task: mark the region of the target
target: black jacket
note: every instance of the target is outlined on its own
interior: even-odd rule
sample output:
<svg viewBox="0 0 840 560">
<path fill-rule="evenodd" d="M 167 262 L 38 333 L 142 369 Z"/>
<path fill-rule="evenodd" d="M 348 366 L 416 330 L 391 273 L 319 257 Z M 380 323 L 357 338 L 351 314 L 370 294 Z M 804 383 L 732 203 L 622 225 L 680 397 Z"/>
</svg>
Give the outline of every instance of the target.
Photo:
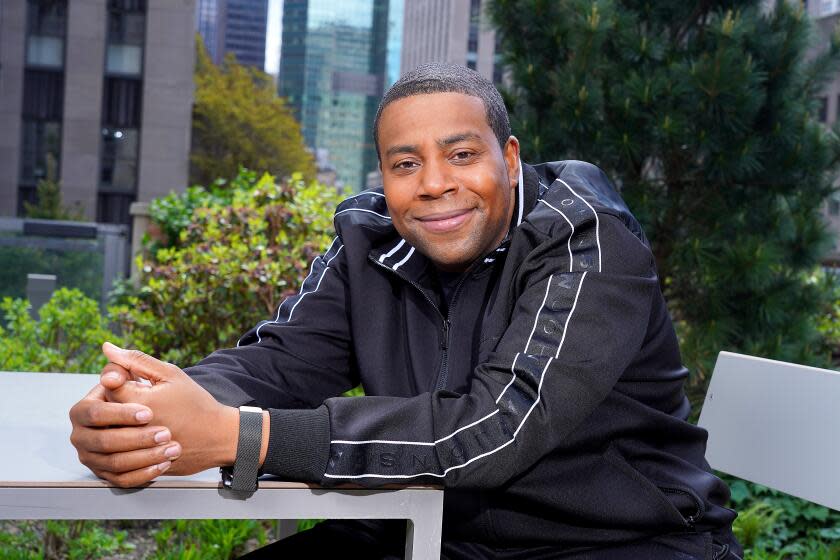
<svg viewBox="0 0 840 560">
<path fill-rule="evenodd" d="M 363 192 L 342 202 L 334 217 L 338 236 L 323 256 L 316 258 L 299 294 L 283 302 L 274 318 L 245 333 L 237 348 L 217 351 L 187 372 L 221 401 L 232 405 L 253 404 L 272 409 L 270 444 L 264 471 L 284 477 L 329 485 L 350 482 L 369 486 L 405 482 L 432 482 L 446 486 L 444 532 L 450 538 L 508 545 L 550 543 L 584 546 L 635 539 L 649 535 L 728 528 L 736 514 L 725 507 L 729 489 L 709 471 L 704 455 L 707 432 L 686 422 L 690 407 L 682 388 L 687 375 L 660 288 L 650 248 L 638 224 L 604 174 L 589 163 L 566 161 L 526 167 L 510 231 L 503 243 L 469 270 L 459 284 L 444 315 L 432 263 L 401 239 L 391 223 L 381 189 Z M 360 382 L 367 397 L 335 398 Z"/>
</svg>

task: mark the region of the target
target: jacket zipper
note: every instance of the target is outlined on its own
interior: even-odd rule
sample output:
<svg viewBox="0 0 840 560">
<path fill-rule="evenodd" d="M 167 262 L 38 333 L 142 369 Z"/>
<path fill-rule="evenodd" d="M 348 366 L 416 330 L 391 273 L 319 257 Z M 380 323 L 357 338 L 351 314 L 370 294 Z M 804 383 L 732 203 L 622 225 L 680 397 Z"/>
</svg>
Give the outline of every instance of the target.
<svg viewBox="0 0 840 560">
<path fill-rule="evenodd" d="M 452 296 L 452 300 L 449 302 L 447 315 L 444 319 L 443 326 L 444 341 L 443 350 L 444 350 L 442 363 L 435 385 L 435 390 L 442 390 L 446 385 L 448 378 L 448 357 L 449 341 L 452 313 L 454 307 L 462 286 L 470 273 L 469 269 L 459 281 Z"/>
<path fill-rule="evenodd" d="M 684 518 L 690 528 L 694 529 L 697 521 L 701 518 L 704 513 L 705 509 L 702 502 L 691 492 L 679 488 L 658 486 L 660 490 L 665 493 L 678 494 L 687 496 L 694 502 L 696 510 L 694 514 Z"/>
<path fill-rule="evenodd" d="M 448 375 L 448 359 L 449 341 L 452 313 L 451 313 L 460 290 L 470 271 L 463 276 L 457 285 L 446 316 L 444 316 L 437 305 L 426 293 L 420 285 L 413 281 L 400 275 L 388 266 L 369 256 L 369 260 L 396 275 L 407 282 L 420 292 L 422 296 L 426 299 L 439 316 L 442 322 L 443 332 L 441 347 L 443 354 L 441 366 L 436 379 L 435 390 L 441 390 L 445 386 Z"/>
</svg>

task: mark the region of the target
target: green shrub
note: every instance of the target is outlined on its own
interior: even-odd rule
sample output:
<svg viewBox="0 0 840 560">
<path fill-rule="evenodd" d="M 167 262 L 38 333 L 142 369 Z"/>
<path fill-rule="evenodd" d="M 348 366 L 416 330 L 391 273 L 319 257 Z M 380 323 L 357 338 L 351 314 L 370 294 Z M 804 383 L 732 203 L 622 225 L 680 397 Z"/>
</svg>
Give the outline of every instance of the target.
<svg viewBox="0 0 840 560">
<path fill-rule="evenodd" d="M 814 558 L 826 559 L 837 558 L 840 551 L 840 512 L 789 495 L 754 483 L 723 475 L 731 490 L 731 506 L 740 513 L 732 528 L 748 554 L 745 558 L 763 559 Z"/>
<path fill-rule="evenodd" d="M 283 299 L 295 292 L 306 275 L 311 260 L 328 246 L 333 236 L 332 213 L 340 198 L 335 189 L 315 183 L 305 184 L 298 175 L 278 184 L 271 175 L 260 176 L 243 169 L 237 178 L 227 185 L 218 184 L 209 190 L 199 187 L 155 201 L 150 208 L 153 220 L 163 237 L 149 242 L 149 256 L 139 260 L 140 276 L 139 287 L 134 293 L 124 296 L 114 310 L 131 344 L 165 360 L 185 366 L 194 363 L 218 348 L 234 346 L 241 334 L 258 322 L 272 316 Z"/>
<path fill-rule="evenodd" d="M 81 520 L 69 521 L 37 521 L 0 522 L 0 557 L 4 560 L 52 560 L 56 559 L 83 560 L 113 557 L 117 554 L 128 555 L 136 548 L 133 544 L 126 541 L 127 531 L 112 530 L 106 522 L 97 522 Z"/>
<path fill-rule="evenodd" d="M 245 552 L 246 543 L 255 539 L 257 547 L 267 543 L 266 530 L 260 522 L 252 520 L 175 520 L 163 522 L 161 527 L 154 535 L 157 549 L 152 558 L 156 560 L 181 560 L 185 559 L 204 560 L 227 560 L 238 556 Z"/>
<path fill-rule="evenodd" d="M 831 294 L 828 298 L 828 302 L 818 320 L 818 328 L 825 340 L 833 359 L 834 367 L 840 368 L 840 275 L 826 275 L 825 281 L 826 291 Z"/>
<path fill-rule="evenodd" d="M 28 300 L 4 298 L 0 306 L 4 320 L 0 324 L 0 370 L 14 371 L 98 373 L 107 362 L 100 350 L 101 344 L 107 339 L 119 345 L 123 340 L 110 331 L 107 318 L 100 313 L 98 302 L 86 297 L 77 289 L 61 288 L 54 293 L 50 300 L 41 307 L 38 320 L 33 319 L 29 313 L 30 306 Z"/>
</svg>

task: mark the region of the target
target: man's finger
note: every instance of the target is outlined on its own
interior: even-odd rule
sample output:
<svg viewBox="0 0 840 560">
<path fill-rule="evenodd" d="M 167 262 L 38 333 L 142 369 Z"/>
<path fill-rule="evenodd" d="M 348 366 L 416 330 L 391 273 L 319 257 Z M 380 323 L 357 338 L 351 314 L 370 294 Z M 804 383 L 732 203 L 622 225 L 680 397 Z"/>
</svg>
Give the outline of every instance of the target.
<svg viewBox="0 0 840 560">
<path fill-rule="evenodd" d="M 84 401 L 90 400 L 103 401 L 105 400 L 105 388 L 100 384 L 98 383 L 91 388 L 91 389 L 83 398 L 78 404 Z"/>
<path fill-rule="evenodd" d="M 146 403 L 155 386 L 135 381 L 127 381 L 112 390 L 105 389 L 106 399 L 111 402 L 122 403 Z"/>
<path fill-rule="evenodd" d="M 78 449 L 99 453 L 116 453 L 156 447 L 171 440 L 171 432 L 163 426 L 146 426 L 142 427 L 94 428 L 76 428 L 71 435 L 71 443 Z"/>
<path fill-rule="evenodd" d="M 113 390 L 124 384 L 128 380 L 136 381 L 139 379 L 129 371 L 120 365 L 112 362 L 108 362 L 103 369 L 100 378 L 100 384 L 109 390 Z"/>
<path fill-rule="evenodd" d="M 83 400 L 71 409 L 71 420 L 83 426 L 94 427 L 119 426 L 136 426 L 148 424 L 152 417 L 152 411 L 148 407 L 138 404 L 125 404 L 113 402 L 104 402 L 89 400 Z"/>
<path fill-rule="evenodd" d="M 116 453 L 99 453 L 87 452 L 79 455 L 82 462 L 91 469 L 115 474 L 126 473 L 165 463 L 173 460 L 181 455 L 181 447 L 176 441 L 150 449 L 145 449 Z"/>
<path fill-rule="evenodd" d="M 92 470 L 96 476 L 105 480 L 116 486 L 123 488 L 129 488 L 141 486 L 149 482 L 167 471 L 171 465 L 171 460 L 166 462 L 148 467 L 129 472 L 117 474 L 105 471 L 96 470 Z"/>
<path fill-rule="evenodd" d="M 110 362 L 120 365 L 134 375 L 147 379 L 153 383 L 157 383 L 169 379 L 181 370 L 171 364 L 161 361 L 138 350 L 129 350 L 118 347 L 109 342 L 105 342 L 102 348 L 103 352 Z"/>
</svg>

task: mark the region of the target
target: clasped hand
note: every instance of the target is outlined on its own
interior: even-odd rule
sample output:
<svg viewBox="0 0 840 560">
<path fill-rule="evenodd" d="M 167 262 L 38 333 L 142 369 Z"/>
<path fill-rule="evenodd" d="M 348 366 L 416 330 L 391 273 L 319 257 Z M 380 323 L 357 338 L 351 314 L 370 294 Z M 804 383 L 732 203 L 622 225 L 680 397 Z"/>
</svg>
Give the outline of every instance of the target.
<svg viewBox="0 0 840 560">
<path fill-rule="evenodd" d="M 103 369 L 99 383 L 69 411 L 73 429 L 70 440 L 77 450 L 80 462 L 89 468 L 98 476 L 120 487 L 132 487 L 145 484 L 163 473 L 181 475 L 191 474 L 213 467 L 233 464 L 237 442 L 238 409 L 223 405 L 175 365 L 163 362 L 136 350 L 125 350 L 106 342 L 102 348 L 109 362 Z M 151 384 L 142 383 L 141 379 L 148 380 Z"/>
</svg>

